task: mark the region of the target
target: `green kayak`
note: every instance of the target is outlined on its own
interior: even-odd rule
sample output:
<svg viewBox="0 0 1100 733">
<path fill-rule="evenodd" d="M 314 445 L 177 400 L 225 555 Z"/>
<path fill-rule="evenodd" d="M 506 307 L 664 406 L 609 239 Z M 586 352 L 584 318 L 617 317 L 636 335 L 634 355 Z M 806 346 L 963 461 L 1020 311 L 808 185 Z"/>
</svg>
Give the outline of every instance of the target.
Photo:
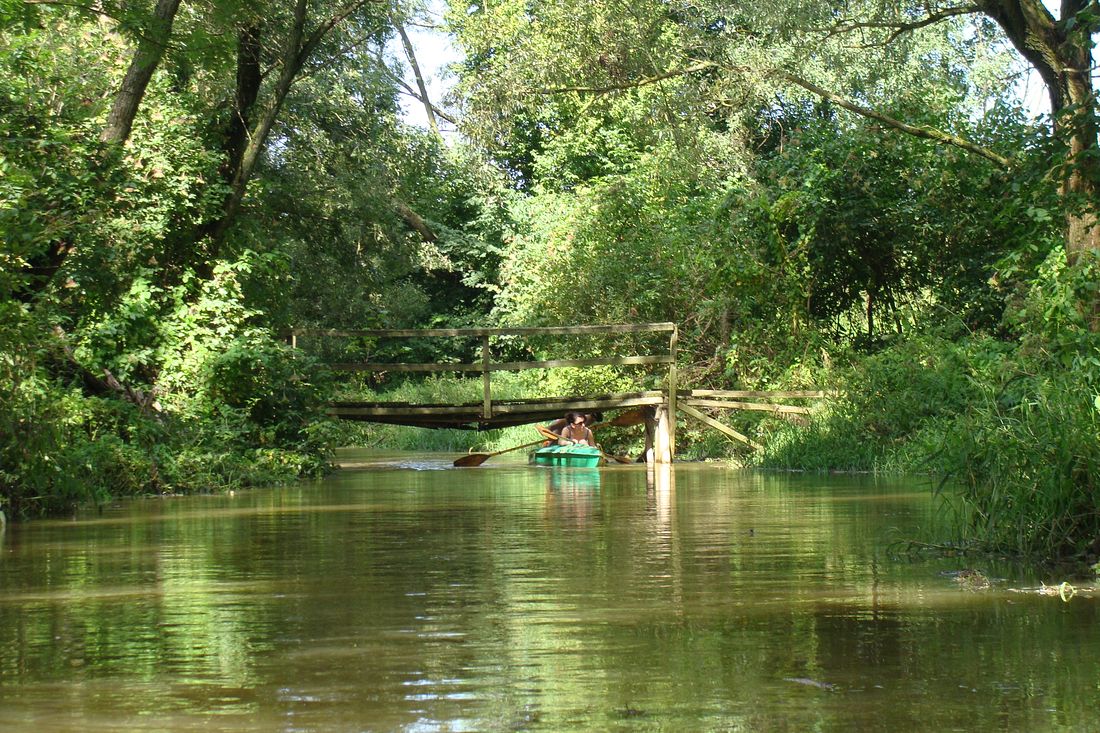
<svg viewBox="0 0 1100 733">
<path fill-rule="evenodd" d="M 602 459 L 602 455 L 599 449 L 591 446 L 572 445 L 560 446 L 554 445 L 538 449 L 532 453 L 532 464 L 537 465 L 587 468 L 595 467 L 599 465 Z"/>
</svg>

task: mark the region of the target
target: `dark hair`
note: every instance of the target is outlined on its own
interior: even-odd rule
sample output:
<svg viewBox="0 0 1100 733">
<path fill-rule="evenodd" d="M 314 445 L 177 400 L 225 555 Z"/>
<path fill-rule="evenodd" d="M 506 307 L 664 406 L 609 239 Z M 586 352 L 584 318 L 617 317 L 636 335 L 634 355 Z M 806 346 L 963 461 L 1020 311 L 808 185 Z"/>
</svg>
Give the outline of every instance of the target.
<svg viewBox="0 0 1100 733">
<path fill-rule="evenodd" d="M 565 419 L 568 425 L 572 425 L 575 422 L 576 418 L 580 413 L 574 411 L 570 411 L 565 414 Z"/>
</svg>

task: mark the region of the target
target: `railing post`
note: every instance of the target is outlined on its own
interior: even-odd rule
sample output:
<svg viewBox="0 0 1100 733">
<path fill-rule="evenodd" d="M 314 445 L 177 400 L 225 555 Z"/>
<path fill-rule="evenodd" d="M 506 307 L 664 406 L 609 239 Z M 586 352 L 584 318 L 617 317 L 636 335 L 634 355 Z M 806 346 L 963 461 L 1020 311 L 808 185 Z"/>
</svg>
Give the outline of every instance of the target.
<svg viewBox="0 0 1100 733">
<path fill-rule="evenodd" d="M 676 431 L 677 391 L 678 387 L 677 378 L 678 327 L 674 325 L 670 338 L 670 350 L 671 362 L 669 366 L 668 381 L 668 414 L 667 418 L 668 427 L 669 461 L 674 460 L 675 453 Z"/>
<path fill-rule="evenodd" d="M 489 365 L 490 365 L 490 344 L 488 334 L 482 337 L 482 368 L 483 390 L 483 402 L 482 415 L 484 419 L 492 419 L 491 389 Z"/>
</svg>

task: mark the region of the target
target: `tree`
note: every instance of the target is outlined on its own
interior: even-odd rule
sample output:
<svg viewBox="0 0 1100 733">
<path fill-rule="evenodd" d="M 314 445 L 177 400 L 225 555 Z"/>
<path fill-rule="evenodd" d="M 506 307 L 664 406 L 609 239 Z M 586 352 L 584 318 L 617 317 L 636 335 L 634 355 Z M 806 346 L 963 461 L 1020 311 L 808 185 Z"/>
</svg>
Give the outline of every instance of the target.
<svg viewBox="0 0 1100 733">
<path fill-rule="evenodd" d="M 827 3 L 772 3 L 745 11 L 724 2 L 682 4 L 637 3 L 626 6 L 600 6 L 568 0 L 534 3 L 458 4 L 450 19 L 470 51 L 461 92 L 476 105 L 468 120 L 477 125 L 481 103 L 534 110 L 540 102 L 521 103 L 517 95 L 551 95 L 567 101 L 552 104 L 558 110 L 581 106 L 573 99 L 626 94 L 644 87 L 665 87 L 667 100 L 681 109 L 713 107 L 713 114 L 732 119 L 739 109 L 753 110 L 777 92 L 788 98 L 806 92 L 901 132 L 960 147 L 1010 168 L 1013 154 L 994 138 L 976 142 L 954 131 L 913 124 L 881 112 L 892 97 L 941 98 L 943 89 L 957 86 L 967 94 L 970 114 L 981 115 L 981 98 L 989 91 L 975 88 L 979 68 L 1001 53 L 987 26 L 993 21 L 1020 55 L 1039 70 L 1051 98 L 1055 135 L 1065 149 L 1053 166 L 1063 194 L 1066 251 L 1072 261 L 1087 253 L 1100 254 L 1100 151 L 1097 146 L 1097 103 L 1091 75 L 1091 53 L 1100 21 L 1096 0 L 1065 0 L 1057 19 L 1037 0 L 981 0 L 975 3 L 862 1 L 837 6 Z M 484 139 L 507 139 L 508 132 L 485 122 Z"/>
<path fill-rule="evenodd" d="M 174 21 L 181 0 L 157 0 L 147 29 L 140 37 L 129 67 L 116 94 L 100 138 L 102 142 L 121 144 L 125 142 L 131 131 L 135 117 L 150 80 L 160 63 L 168 46 Z"/>
<path fill-rule="evenodd" d="M 1097 100 L 1093 82 L 1093 60 L 1094 36 L 1100 29 L 1100 7 L 1095 0 L 1062 0 L 1059 18 L 1055 18 L 1040 0 L 979 0 L 977 7 L 999 25 L 1018 52 L 1037 70 L 1045 83 L 1050 100 L 1055 134 L 1062 139 L 1066 147 L 1064 158 L 1057 167 L 1066 204 L 1066 252 L 1071 263 L 1085 254 L 1100 255 L 1100 222 L 1097 217 L 1100 200 L 1100 153 L 1098 149 Z"/>
</svg>

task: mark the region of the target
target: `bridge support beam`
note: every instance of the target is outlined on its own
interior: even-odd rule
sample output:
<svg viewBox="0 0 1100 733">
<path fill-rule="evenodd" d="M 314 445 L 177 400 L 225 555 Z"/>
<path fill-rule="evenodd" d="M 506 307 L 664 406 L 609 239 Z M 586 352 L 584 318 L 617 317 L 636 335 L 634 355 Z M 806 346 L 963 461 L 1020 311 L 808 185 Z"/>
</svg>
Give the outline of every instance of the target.
<svg viewBox="0 0 1100 733">
<path fill-rule="evenodd" d="M 645 458 L 647 465 L 659 465 L 673 463 L 674 425 L 671 419 L 671 413 L 666 405 L 659 405 L 647 412 L 646 425 Z"/>
</svg>

